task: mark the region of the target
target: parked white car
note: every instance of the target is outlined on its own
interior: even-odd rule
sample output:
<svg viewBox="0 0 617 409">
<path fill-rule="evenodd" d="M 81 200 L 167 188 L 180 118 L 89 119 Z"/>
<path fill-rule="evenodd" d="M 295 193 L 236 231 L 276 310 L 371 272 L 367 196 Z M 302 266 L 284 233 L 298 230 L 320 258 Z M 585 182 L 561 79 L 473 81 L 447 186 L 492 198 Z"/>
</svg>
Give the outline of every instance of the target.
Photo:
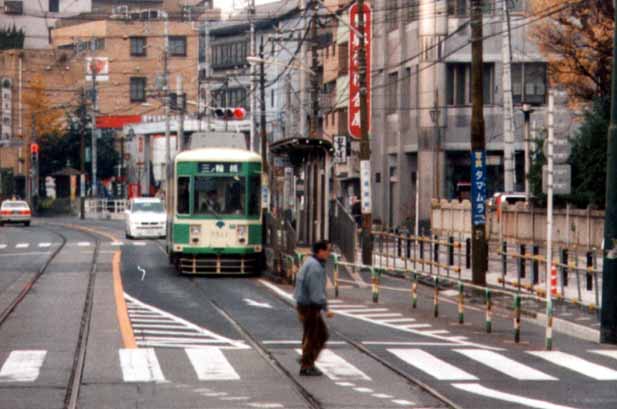
<svg viewBox="0 0 617 409">
<path fill-rule="evenodd" d="M 126 211 L 125 232 L 127 239 L 138 238 L 166 238 L 166 233 L 167 217 L 164 206 L 161 200 L 157 198 L 134 198 L 129 201 Z"/>
<path fill-rule="evenodd" d="M 7 223 L 20 223 L 29 226 L 31 222 L 31 210 L 27 202 L 18 200 L 4 200 L 0 206 L 0 227 Z"/>
</svg>

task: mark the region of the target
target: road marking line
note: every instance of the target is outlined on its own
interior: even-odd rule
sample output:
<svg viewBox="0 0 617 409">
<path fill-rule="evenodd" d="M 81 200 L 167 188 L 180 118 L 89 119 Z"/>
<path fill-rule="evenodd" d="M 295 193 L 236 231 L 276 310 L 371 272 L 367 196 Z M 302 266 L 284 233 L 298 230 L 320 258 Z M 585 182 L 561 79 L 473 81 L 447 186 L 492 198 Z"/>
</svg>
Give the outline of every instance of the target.
<svg viewBox="0 0 617 409">
<path fill-rule="evenodd" d="M 179 337 L 170 337 L 148 336 L 143 336 L 140 340 L 148 341 L 163 342 L 163 343 L 168 342 L 175 342 L 179 341 L 187 343 L 195 343 L 196 345 L 207 344 L 226 344 L 226 341 L 219 340 L 215 340 L 204 338 L 190 338 L 185 336 Z"/>
<path fill-rule="evenodd" d="M 51 246 L 51 243 L 47 242 L 42 242 L 44 243 L 39 243 L 38 246 L 40 248 L 47 248 Z"/>
<path fill-rule="evenodd" d="M 266 340 L 261 342 L 263 343 L 261 344 L 268 345 L 300 345 L 302 342 L 298 340 Z M 346 345 L 347 343 L 343 341 L 327 341 L 326 345 Z"/>
<path fill-rule="evenodd" d="M 331 305 L 331 309 L 337 309 L 356 308 L 367 308 L 367 306 L 366 305 L 354 304 L 337 304 L 332 306 Z"/>
<path fill-rule="evenodd" d="M 453 383 L 452 386 L 458 389 L 471 393 L 503 401 L 538 409 L 573 409 L 575 408 L 555 404 L 540 400 L 528 398 L 521 396 L 502 392 L 493 389 L 487 388 L 477 383 Z"/>
<path fill-rule="evenodd" d="M 92 244 L 89 242 L 78 242 L 77 245 L 79 247 L 88 247 Z"/>
<path fill-rule="evenodd" d="M 430 328 L 432 326 L 429 324 L 410 324 L 408 325 L 401 325 L 398 327 L 402 328 L 409 329 Z M 430 332 L 431 331 L 417 331 L 418 335 L 432 336 Z"/>
<path fill-rule="evenodd" d="M 283 408 L 284 407 L 282 404 L 276 403 L 262 403 L 258 402 L 256 403 L 249 403 L 248 406 L 265 409 Z"/>
<path fill-rule="evenodd" d="M 372 380 L 366 374 L 350 363 L 329 349 L 324 349 L 317 360 L 316 365 L 329 379 L 336 381 L 345 381 L 362 380 L 368 381 Z M 295 350 L 300 354 L 303 352 L 299 349 Z"/>
<path fill-rule="evenodd" d="M 605 356 L 615 359 L 617 359 L 617 350 L 590 350 L 589 352 L 602 355 Z"/>
<path fill-rule="evenodd" d="M 451 333 L 447 330 L 432 330 L 430 331 L 423 331 L 423 335 L 443 335 Z"/>
<path fill-rule="evenodd" d="M 144 246 L 147 244 L 144 242 L 132 242 L 132 245 L 137 246 Z"/>
<path fill-rule="evenodd" d="M 194 343 L 188 343 L 170 342 L 148 341 L 137 341 L 137 345 L 140 347 L 161 348 L 165 348 L 182 349 L 186 348 L 190 349 L 209 348 L 213 347 L 214 345 L 207 344 L 203 344 L 199 345 Z M 227 346 L 216 344 L 216 348 L 223 350 L 238 350 L 238 347 L 231 346 Z"/>
<path fill-rule="evenodd" d="M 477 380 L 476 377 L 438 358 L 420 349 L 389 349 L 387 350 L 408 364 L 422 371 L 439 380 L 452 381 L 473 380 Z"/>
<path fill-rule="evenodd" d="M 0 244 L 0 251 L 1 249 L 5 249 L 7 248 L 7 244 Z"/>
<path fill-rule="evenodd" d="M 379 313 L 375 314 L 363 314 L 363 317 L 366 318 L 374 319 L 381 318 L 391 318 L 402 317 L 402 314 L 398 313 Z"/>
<path fill-rule="evenodd" d="M 20 243 L 16 245 L 16 248 L 20 249 L 25 248 L 27 248 L 31 245 L 28 243 Z"/>
<path fill-rule="evenodd" d="M 32 382 L 36 380 L 40 373 L 40 369 L 44 361 L 47 352 L 43 350 L 19 350 L 11 352 L 0 370 L 0 382 L 4 383 L 13 382 Z"/>
<path fill-rule="evenodd" d="M 394 398 L 394 396 L 386 394 L 380 393 L 376 393 L 371 395 L 373 397 L 381 399 L 390 399 Z"/>
<path fill-rule="evenodd" d="M 115 242 L 111 242 L 110 245 L 113 246 L 123 246 L 124 244 L 123 242 L 113 241 Z"/>
<path fill-rule="evenodd" d="M 390 319 L 380 320 L 381 322 L 386 323 L 394 323 L 411 322 L 415 322 L 416 320 L 412 318 L 400 318 L 396 319 Z"/>
<path fill-rule="evenodd" d="M 368 388 L 364 387 L 357 387 L 352 389 L 354 390 L 361 393 L 372 393 L 374 392 L 373 389 Z"/>
<path fill-rule="evenodd" d="M 121 256 L 121 251 L 117 250 L 114 254 L 112 260 L 112 271 L 114 295 L 116 306 L 116 312 L 124 347 L 127 348 L 137 348 L 137 346 L 129 317 L 123 289 L 120 270 Z"/>
<path fill-rule="evenodd" d="M 119 349 L 120 360 L 124 382 L 165 382 L 165 379 L 156 356 L 154 349 L 146 348 L 148 349 Z"/>
<path fill-rule="evenodd" d="M 456 349 L 455 351 L 471 359 L 481 363 L 495 370 L 522 381 L 529 381 L 533 380 L 540 381 L 544 380 L 555 381 L 558 379 L 526 365 L 520 363 L 501 354 L 492 351 L 477 349 Z"/>
<path fill-rule="evenodd" d="M 416 403 L 406 400 L 399 399 L 395 399 L 391 401 L 394 403 L 403 406 L 408 406 L 413 405 Z"/>
<path fill-rule="evenodd" d="M 443 346 L 447 347 L 456 346 L 460 346 L 460 343 L 431 342 L 416 342 L 394 341 L 365 341 L 360 343 L 365 345 L 386 346 Z"/>
<path fill-rule="evenodd" d="M 380 312 L 387 312 L 390 310 L 386 308 L 364 308 L 362 309 L 348 309 L 337 311 L 339 312 L 343 312 L 349 314 L 356 314 L 360 315 L 361 314 L 375 312 L 375 313 Z"/>
<path fill-rule="evenodd" d="M 240 377 L 233 367 L 220 349 L 212 348 L 192 349 L 184 349 L 195 371 L 199 380 L 206 381 L 215 381 L 240 380 Z"/>
<path fill-rule="evenodd" d="M 355 385 L 355 384 L 348 382 L 336 382 L 336 385 L 344 387 L 354 387 Z"/>
<path fill-rule="evenodd" d="M 133 328 L 143 328 L 164 329 L 172 329 L 174 328 L 183 329 L 186 327 L 181 324 L 178 323 L 170 324 L 163 325 L 153 324 L 137 323 L 132 325 Z"/>
<path fill-rule="evenodd" d="M 558 351 L 530 351 L 529 353 L 535 356 L 546 360 L 554 364 L 571 370 L 600 381 L 609 380 L 617 380 L 617 372 L 611 369 L 585 360 L 574 355 Z"/>
</svg>

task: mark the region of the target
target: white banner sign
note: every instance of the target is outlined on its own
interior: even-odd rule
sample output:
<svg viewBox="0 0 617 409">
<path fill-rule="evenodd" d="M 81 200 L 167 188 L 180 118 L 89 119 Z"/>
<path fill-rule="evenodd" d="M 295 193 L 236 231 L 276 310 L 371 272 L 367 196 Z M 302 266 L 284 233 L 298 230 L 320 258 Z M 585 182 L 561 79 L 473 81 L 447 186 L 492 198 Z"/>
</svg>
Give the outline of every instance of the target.
<svg viewBox="0 0 617 409">
<path fill-rule="evenodd" d="M 97 82 L 102 81 L 109 81 L 109 59 L 106 57 L 86 57 L 86 81 L 92 81 L 93 75 L 94 73 Z"/>
<path fill-rule="evenodd" d="M 340 164 L 345 164 L 347 161 L 347 136 L 334 136 L 335 159 L 335 163 Z"/>
<path fill-rule="evenodd" d="M 361 192 L 361 202 L 362 214 L 368 214 L 372 213 L 371 185 L 371 166 L 369 160 L 363 160 L 360 164 L 360 170 Z"/>
<path fill-rule="evenodd" d="M 12 86 L 10 78 L 2 78 L 0 81 L 0 104 L 1 108 L 0 123 L 0 143 L 8 143 L 12 137 Z"/>
</svg>

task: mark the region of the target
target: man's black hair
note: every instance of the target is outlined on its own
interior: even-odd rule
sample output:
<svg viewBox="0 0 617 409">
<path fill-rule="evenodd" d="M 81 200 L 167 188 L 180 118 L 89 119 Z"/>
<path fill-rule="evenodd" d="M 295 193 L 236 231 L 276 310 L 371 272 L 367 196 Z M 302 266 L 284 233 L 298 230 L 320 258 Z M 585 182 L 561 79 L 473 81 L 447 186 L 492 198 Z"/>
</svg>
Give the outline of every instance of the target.
<svg viewBox="0 0 617 409">
<path fill-rule="evenodd" d="M 316 241 L 312 246 L 312 250 L 313 254 L 317 254 L 319 251 L 323 250 L 327 250 L 330 244 L 330 242 L 326 240 Z"/>
</svg>

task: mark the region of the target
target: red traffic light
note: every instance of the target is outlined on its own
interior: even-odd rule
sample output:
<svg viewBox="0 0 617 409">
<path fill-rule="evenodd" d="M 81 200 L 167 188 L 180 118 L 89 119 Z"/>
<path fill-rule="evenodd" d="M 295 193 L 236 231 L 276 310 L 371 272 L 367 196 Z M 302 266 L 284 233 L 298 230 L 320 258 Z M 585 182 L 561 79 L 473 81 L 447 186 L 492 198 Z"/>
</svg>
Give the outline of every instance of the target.
<svg viewBox="0 0 617 409">
<path fill-rule="evenodd" d="M 39 152 L 39 145 L 35 143 L 32 143 L 30 146 L 31 155 L 32 154 L 38 154 Z"/>
<path fill-rule="evenodd" d="M 233 115 L 234 119 L 239 120 L 240 120 L 244 119 L 246 115 L 246 111 L 245 109 L 241 107 L 238 107 L 233 110 Z"/>
</svg>

